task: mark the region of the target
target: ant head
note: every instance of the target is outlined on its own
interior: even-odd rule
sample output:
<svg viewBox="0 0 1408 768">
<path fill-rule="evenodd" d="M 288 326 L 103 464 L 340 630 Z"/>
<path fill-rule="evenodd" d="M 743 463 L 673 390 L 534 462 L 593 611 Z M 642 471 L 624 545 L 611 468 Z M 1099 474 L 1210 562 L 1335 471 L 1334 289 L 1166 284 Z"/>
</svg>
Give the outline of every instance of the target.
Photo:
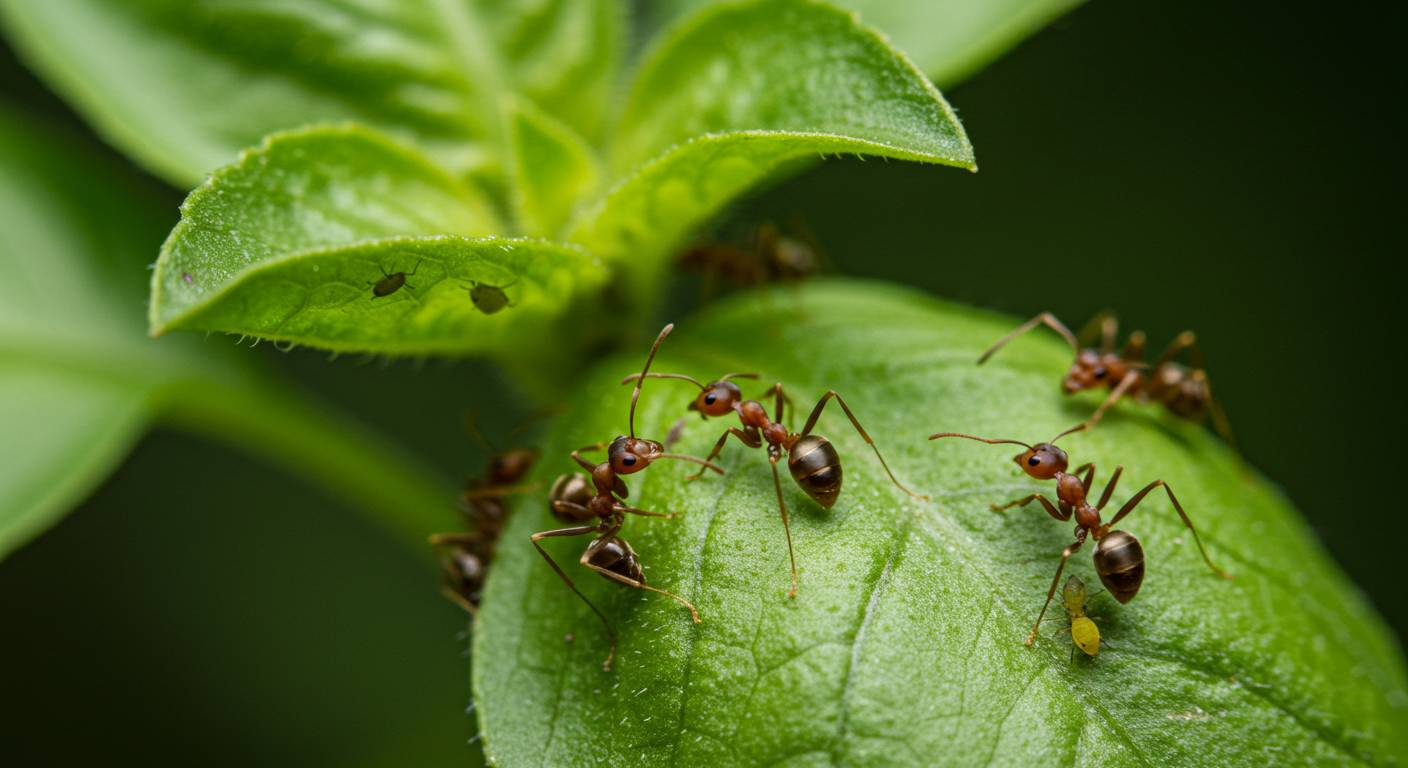
<svg viewBox="0 0 1408 768">
<path fill-rule="evenodd" d="M 630 474 L 643 470 L 654 460 L 666 453 L 660 442 L 628 436 L 618 436 L 608 448 L 608 459 L 614 472 L 621 475 Z"/>
<path fill-rule="evenodd" d="M 1110 372 L 1108 362 L 1099 351 L 1092 349 L 1084 349 L 1079 352 L 1075 360 L 1063 379 L 1062 386 L 1065 393 L 1070 394 L 1104 385 L 1109 379 Z"/>
<path fill-rule="evenodd" d="M 500 485 L 515 483 L 526 475 L 533 465 L 537 458 L 537 451 L 530 448 L 517 448 L 496 455 L 490 463 L 489 480 L 491 484 Z"/>
<path fill-rule="evenodd" d="M 690 405 L 689 409 L 700 413 L 701 417 L 720 416 L 725 415 L 731 411 L 735 404 L 741 401 L 742 397 L 740 388 L 731 381 L 719 380 L 705 385 L 702 391 Z"/>
<path fill-rule="evenodd" d="M 1064 472 L 1068 465 L 1068 456 L 1063 450 L 1050 443 L 1039 443 L 1016 455 L 1013 460 L 1032 478 L 1043 480 L 1052 478 L 1059 472 Z"/>
</svg>

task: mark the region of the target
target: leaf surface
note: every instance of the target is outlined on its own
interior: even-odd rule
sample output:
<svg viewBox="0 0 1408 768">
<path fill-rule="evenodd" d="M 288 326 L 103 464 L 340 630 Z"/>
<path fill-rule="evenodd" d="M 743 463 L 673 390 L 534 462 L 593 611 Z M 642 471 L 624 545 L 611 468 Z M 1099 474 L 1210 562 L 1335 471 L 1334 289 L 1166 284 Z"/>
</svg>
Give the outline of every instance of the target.
<svg viewBox="0 0 1408 768">
<path fill-rule="evenodd" d="M 314 127 L 276 135 L 215 174 L 182 205 L 183 218 L 164 245 L 153 279 L 151 321 L 155 333 L 179 328 L 230 332 L 338 350 L 414 353 L 504 350 L 542 332 L 546 324 L 570 307 L 575 295 L 596 285 L 605 276 L 595 260 L 575 248 L 538 241 L 475 237 L 500 228 L 491 210 L 473 188 L 442 172 L 412 150 L 362 127 Z M 474 282 L 502 289 L 508 305 L 488 312 L 470 298 Z"/>
<path fill-rule="evenodd" d="M 269 133 L 313 123 L 355 119 L 412 142 L 457 173 L 491 174 L 502 161 L 498 98 L 514 89 L 528 94 L 542 106 L 587 130 L 598 130 L 619 56 L 621 28 L 615 0 L 551 0 L 534 4 L 501 0 L 299 0 L 230 3 L 219 0 L 57 0 L 3 4 L 0 16 L 25 58 L 116 144 L 174 184 L 187 187 Z"/>
<path fill-rule="evenodd" d="M 838 5 L 855 10 L 864 22 L 881 30 L 941 87 L 951 87 L 1063 14 L 1079 6 L 1082 0 L 836 0 Z M 716 4 L 719 0 L 665 0 L 651 7 L 657 22 L 666 22 L 707 5 Z"/>
<path fill-rule="evenodd" d="M 956 116 L 940 94 L 906 58 L 846 12 L 808 0 L 753 0 L 704 9 L 665 37 L 641 65 L 614 139 L 611 162 L 617 180 L 605 198 L 581 217 L 574 237 L 607 260 L 631 259 L 633 268 L 649 277 L 689 233 L 747 191 L 826 154 L 861 154 L 974 168 L 973 151 Z"/>
<path fill-rule="evenodd" d="M 499 550 L 475 636 L 474 685 L 487 753 L 499 764 L 768 765 L 1235 765 L 1271 762 L 1386 765 L 1408 761 L 1408 696 L 1402 656 L 1380 620 L 1324 553 L 1286 500 L 1202 428 L 1132 402 L 1116 408 L 1094 432 L 1063 439 L 1073 464 L 1096 461 L 1101 488 L 1118 462 L 1126 468 L 1112 507 L 1157 477 L 1174 487 L 1217 561 L 1237 576 L 1230 582 L 1211 575 L 1165 496 L 1153 495 L 1119 525 L 1143 541 L 1148 572 L 1139 596 L 1125 606 L 1100 593 L 1090 601 L 1106 643 L 1096 659 L 1076 658 L 1056 619 L 1033 649 L 1022 645 L 1071 531 L 1033 507 L 996 515 L 987 505 L 1052 488 L 1027 478 L 1012 463 L 1013 447 L 925 439 L 940 429 L 1040 441 L 1087 416 L 1095 397 L 1064 398 L 1058 384 L 1069 355 L 1055 338 L 1024 337 L 980 369 L 977 354 L 1017 322 L 881 285 L 829 281 L 775 294 L 767 304 L 747 294 L 679 325 L 653 368 L 708 378 L 726 371 L 761 371 L 759 382 L 743 382 L 748 397 L 781 380 L 796 403 L 794 430 L 828 387 L 840 391 L 902 480 L 933 496 L 932 503 L 915 502 L 896 489 L 833 402 L 817 425 L 843 456 L 845 487 L 833 509 L 821 510 L 782 472 L 800 575 L 800 594 L 789 601 L 786 551 L 765 455 L 730 440 L 719 461 L 729 474 L 685 484 L 689 466 L 662 462 L 627 478 L 633 505 L 681 514 L 672 521 L 630 517 L 623 531 L 645 565 L 649 583 L 693 600 L 704 621 L 696 626 L 675 602 L 600 579 L 575 563 L 588 539 L 550 539 L 544 545 L 617 626 L 622 639 L 615 671 L 603 672 L 606 641 L 595 616 L 562 585 L 526 540 L 530 532 L 558 527 L 538 495 L 520 505 Z M 567 451 L 623 432 L 629 392 L 617 382 L 642 364 L 643 349 L 597 369 L 545 447 L 539 480 L 573 470 Z M 636 423 L 642 436 L 663 437 L 697 390 L 683 382 L 651 380 L 643 393 Z M 679 450 L 703 455 L 728 423 L 690 419 Z M 1087 545 L 1067 568 L 1097 586 Z"/>
</svg>

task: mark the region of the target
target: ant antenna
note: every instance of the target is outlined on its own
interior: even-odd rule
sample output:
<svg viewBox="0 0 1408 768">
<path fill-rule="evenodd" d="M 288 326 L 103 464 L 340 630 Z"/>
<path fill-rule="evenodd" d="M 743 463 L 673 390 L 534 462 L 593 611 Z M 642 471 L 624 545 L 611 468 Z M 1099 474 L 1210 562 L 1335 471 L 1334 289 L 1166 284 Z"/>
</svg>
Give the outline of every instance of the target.
<svg viewBox="0 0 1408 768">
<path fill-rule="evenodd" d="M 1086 423 L 1081 423 L 1060 433 L 1048 441 L 1049 444 L 1053 444 L 1061 438 L 1070 434 L 1086 430 L 1090 424 Z"/>
<path fill-rule="evenodd" d="M 687 381 L 697 386 L 702 390 L 706 387 L 695 378 L 684 374 L 664 373 L 654 373 L 652 374 L 646 374 L 643 378 L 641 374 L 632 374 L 623 378 L 620 383 L 624 385 L 644 378 L 675 379 Z"/>
<path fill-rule="evenodd" d="M 724 474 L 724 470 L 710 462 L 691 455 L 668 453 L 657 454 L 655 458 L 684 460 L 699 464 L 720 474 Z"/>
<path fill-rule="evenodd" d="M 658 349 L 665 338 L 673 329 L 673 322 L 665 326 L 659 334 L 650 352 L 642 372 L 637 380 L 632 396 L 628 420 L 629 432 L 630 437 L 635 438 L 634 425 L 634 414 L 643 381 L 646 377 Z"/>
<path fill-rule="evenodd" d="M 1014 444 L 1023 446 L 1032 451 L 1032 446 L 1024 442 L 1018 440 L 1004 439 L 992 439 L 984 438 L 968 434 L 952 432 L 941 432 L 931 435 L 929 439 L 933 440 L 948 437 L 958 437 L 983 442 L 989 444 Z"/>
<path fill-rule="evenodd" d="M 489 453 L 494 453 L 497 449 L 493 444 L 482 432 L 478 426 L 479 415 L 477 410 L 465 416 L 464 422 L 466 431 Z"/>
</svg>

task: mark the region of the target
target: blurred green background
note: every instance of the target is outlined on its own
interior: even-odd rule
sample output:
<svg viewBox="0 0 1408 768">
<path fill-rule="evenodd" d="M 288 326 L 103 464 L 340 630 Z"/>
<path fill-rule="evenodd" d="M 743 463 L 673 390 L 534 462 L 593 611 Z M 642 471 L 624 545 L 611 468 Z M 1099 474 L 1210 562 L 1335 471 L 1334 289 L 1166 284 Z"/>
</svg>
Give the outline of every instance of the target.
<svg viewBox="0 0 1408 768">
<path fill-rule="evenodd" d="M 1074 325 L 1109 307 L 1160 345 L 1187 326 L 1199 331 L 1216 385 L 1250 460 L 1281 484 L 1337 558 L 1403 638 L 1408 622 L 1396 564 L 1404 531 L 1393 474 L 1359 458 L 1381 455 L 1405 424 L 1394 368 L 1401 336 L 1392 307 L 1402 293 L 1392 263 L 1403 251 L 1397 183 L 1408 169 L 1402 150 L 1404 77 L 1394 53 L 1402 19 L 1343 8 L 1167 0 L 1134 4 L 1098 0 L 1068 16 L 948 95 L 966 123 L 983 169 L 977 176 L 901 163 L 835 161 L 769 191 L 734 213 L 738 221 L 805 219 L 841 272 L 909 283 L 941 295 L 1026 316 L 1048 308 Z M 1 745 L 15 765 L 72 763 L 426 765 L 463 764 L 472 753 L 463 615 L 437 595 L 428 553 L 402 549 L 341 503 L 242 454 L 159 430 L 73 516 L 0 565 Z M 384 365 L 305 351 L 282 355 L 266 345 L 250 351 L 428 458 L 449 477 L 478 472 L 485 456 L 464 435 L 460 419 L 479 402 L 490 434 L 505 434 L 529 408 L 490 366 L 469 362 Z M 4 51 L 0 49 L 0 98 L 85 134 L 88 130 Z M 961 403 L 913 403 L 935 425 L 961 417 Z M 182 194 L 169 192 L 172 222 Z"/>
</svg>

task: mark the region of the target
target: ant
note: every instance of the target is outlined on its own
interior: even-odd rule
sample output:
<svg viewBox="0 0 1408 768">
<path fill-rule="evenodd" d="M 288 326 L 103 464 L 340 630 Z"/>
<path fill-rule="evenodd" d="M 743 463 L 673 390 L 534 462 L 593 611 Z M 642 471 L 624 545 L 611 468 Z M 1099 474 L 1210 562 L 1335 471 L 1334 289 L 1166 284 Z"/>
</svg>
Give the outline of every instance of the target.
<svg viewBox="0 0 1408 768">
<path fill-rule="evenodd" d="M 931 440 L 949 437 L 959 437 L 991 444 L 1016 444 L 1027 449 L 1012 459 L 1033 479 L 1057 481 L 1057 505 L 1040 493 L 1034 493 L 1002 505 L 991 504 L 994 513 L 1038 501 L 1054 519 L 1064 522 L 1076 518 L 1075 541 L 1064 549 L 1038 618 L 1025 642 L 1029 646 L 1033 644 L 1041 621 L 1056 589 L 1067 559 L 1080 548 L 1088 536 L 1096 542 L 1093 558 L 1096 571 L 1105 587 L 1121 604 L 1129 603 L 1139 591 L 1144 573 L 1144 553 L 1138 539 L 1127 532 L 1113 529 L 1115 525 L 1137 507 L 1148 494 L 1157 488 L 1163 488 L 1185 526 L 1189 529 L 1207 566 L 1218 576 L 1227 579 L 1233 578 L 1212 563 L 1192 523 L 1169 485 L 1164 480 L 1155 480 L 1144 487 L 1126 502 L 1108 523 L 1102 523 L 1100 514 L 1112 495 L 1123 471 L 1123 465 L 1117 465 L 1097 504 L 1091 505 L 1088 500 L 1095 473 L 1095 464 L 1087 463 L 1068 474 L 1068 455 L 1054 443 L 1066 435 L 1087 429 L 1089 424 L 1082 423 L 1065 431 L 1048 441 L 1032 445 L 1017 440 L 984 438 L 961 433 L 943 432 L 931 435 Z"/>
<path fill-rule="evenodd" d="M 384 268 L 379 267 L 384 277 L 374 283 L 370 282 L 366 284 L 372 286 L 373 292 L 373 299 L 388 296 L 397 292 L 403 286 L 414 290 L 414 286 L 410 285 L 406 282 L 408 276 L 414 276 L 423 260 L 418 260 L 415 268 L 409 272 L 400 271 L 388 274 Z"/>
<path fill-rule="evenodd" d="M 537 460 L 537 450 L 530 448 L 514 448 L 504 451 L 496 451 L 471 419 L 466 425 L 478 442 L 491 452 L 491 456 L 483 478 L 470 478 L 457 500 L 457 505 L 469 528 L 466 532 L 433 534 L 429 542 L 440 554 L 443 576 L 442 593 L 472 615 L 476 614 L 485 578 L 507 520 L 509 510 L 505 499 L 510 495 L 531 491 L 536 485 L 517 485 L 528 473 Z"/>
<path fill-rule="evenodd" d="M 681 269 L 702 272 L 705 276 L 705 295 L 713 294 L 714 280 L 722 277 L 737 285 L 752 286 L 774 281 L 800 281 L 817 273 L 821 268 L 820 250 L 808 232 L 795 237 L 783 233 L 776 224 L 765 222 L 754 227 L 747 237 L 747 245 L 740 245 L 719 241 L 703 242 L 683 252 L 677 260 Z"/>
<path fill-rule="evenodd" d="M 621 476 L 642 471 L 658 459 L 674 459 L 695 462 L 722 475 L 721 468 L 697 457 L 667 452 L 660 442 L 635 437 L 634 414 L 644 379 L 660 345 L 673 328 L 672 323 L 664 327 L 655 341 L 632 395 L 628 420 L 629 434 L 616 437 L 611 443 L 599 443 L 572 451 L 571 458 L 589 472 L 592 485 L 590 491 L 581 475 L 564 475 L 555 482 L 550 497 L 551 509 L 560 520 L 582 523 L 596 519 L 594 523 L 534 533 L 529 537 L 534 546 L 567 586 L 596 613 L 606 630 L 610 643 L 610 650 L 602 666 L 609 671 L 617 649 L 617 636 L 606 616 L 585 596 L 539 543 L 543 538 L 595 534 L 579 560 L 580 564 L 606 578 L 634 588 L 651 591 L 669 597 L 689 610 L 694 624 L 702 622 L 694 605 L 679 595 L 648 585 L 638 557 L 627 541 L 618 535 L 627 514 L 670 519 L 674 514 L 649 511 L 628 506 L 621 501 L 629 495 Z M 580 455 L 584 452 L 604 449 L 608 460 L 594 465 Z"/>
<path fill-rule="evenodd" d="M 471 280 L 468 284 L 468 294 L 475 307 L 485 315 L 492 315 L 506 308 L 511 308 L 515 305 L 509 299 L 504 289 L 508 288 L 517 283 L 517 279 L 503 286 L 496 286 Z"/>
<path fill-rule="evenodd" d="M 1191 331 L 1180 332 L 1151 365 L 1145 361 L 1147 339 L 1142 331 L 1132 332 L 1120 353 L 1115 352 L 1119 320 L 1109 313 L 1097 315 L 1085 329 L 1100 328 L 1101 343 L 1099 348 L 1082 348 L 1077 337 L 1050 312 L 1043 312 L 1014 329 L 981 355 L 978 361 L 980 366 L 1010 341 L 1040 325 L 1045 325 L 1060 334 L 1077 356 L 1062 381 L 1063 392 L 1070 394 L 1103 386 L 1110 388 L 1110 395 L 1084 423 L 1093 428 L 1108 409 L 1123 397 L 1130 396 L 1141 402 L 1157 402 L 1178 417 L 1197 422 L 1210 415 L 1215 429 L 1231 445 L 1236 446 L 1232 430 L 1219 401 L 1214 397 L 1196 335 Z M 1186 366 L 1173 360 L 1186 349 L 1191 365 Z"/>
<path fill-rule="evenodd" d="M 776 494 L 788 548 L 791 572 L 791 586 L 787 597 L 795 599 L 798 585 L 788 514 L 777 467 L 782 455 L 786 452 L 788 469 L 798 486 L 824 509 L 831 509 L 840 494 L 843 478 L 841 460 L 833 444 L 827 438 L 811 432 L 827 404 L 834 397 L 859 434 L 872 448 L 892 482 L 912 498 L 927 500 L 927 496 L 916 494 L 897 480 L 872 439 L 837 392 L 831 389 L 817 402 L 801 432 L 791 432 L 784 424 L 784 405 L 792 405 L 780 382 L 759 397 L 775 396 L 774 418 L 769 420 L 765 406 L 757 400 L 744 400 L 740 388 L 730 379 L 758 379 L 758 373 L 728 373 L 706 384 L 684 374 L 663 373 L 643 374 L 627 376 L 621 383 L 625 384 L 646 376 L 687 381 L 699 387 L 701 392 L 689 406 L 689 410 L 698 411 L 702 418 L 725 416 L 732 412 L 739 417 L 743 429 L 730 427 L 719 437 L 705 461 L 712 461 L 723 449 L 729 437 L 734 436 L 748 448 L 760 448 L 766 441 Z M 685 478 L 691 482 L 702 475 L 702 470 Z"/>
</svg>

